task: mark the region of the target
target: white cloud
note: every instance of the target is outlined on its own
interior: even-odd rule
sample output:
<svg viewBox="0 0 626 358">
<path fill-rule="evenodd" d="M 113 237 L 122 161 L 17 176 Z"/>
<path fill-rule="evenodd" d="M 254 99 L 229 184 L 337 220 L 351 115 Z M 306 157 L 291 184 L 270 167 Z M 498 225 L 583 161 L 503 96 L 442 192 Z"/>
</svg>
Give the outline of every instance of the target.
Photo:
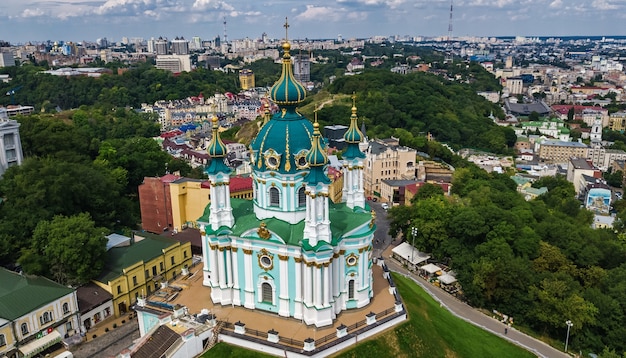
<svg viewBox="0 0 626 358">
<path fill-rule="evenodd" d="M 22 12 L 21 17 L 27 18 L 34 17 L 38 17 L 46 15 L 46 13 L 42 10 L 38 8 L 34 9 L 26 9 Z"/>
<path fill-rule="evenodd" d="M 334 22 L 343 19 L 345 10 L 340 8 L 336 8 L 321 6 L 307 5 L 305 11 L 296 16 L 296 20 L 308 21 L 313 20 L 319 21 L 320 19 L 324 19 L 324 21 L 330 21 Z"/>
<path fill-rule="evenodd" d="M 563 5 L 563 4 L 562 0 L 553 0 L 549 5 L 550 8 L 554 8 L 558 9 L 562 7 Z"/>
<path fill-rule="evenodd" d="M 233 11 L 235 8 L 229 4 L 223 1 L 217 0 L 196 0 L 191 7 L 197 10 L 216 10 Z"/>
<path fill-rule="evenodd" d="M 604 0 L 594 0 L 592 4 L 592 7 L 597 9 L 600 10 L 616 10 L 620 8 L 620 6 L 610 1 Z"/>
</svg>

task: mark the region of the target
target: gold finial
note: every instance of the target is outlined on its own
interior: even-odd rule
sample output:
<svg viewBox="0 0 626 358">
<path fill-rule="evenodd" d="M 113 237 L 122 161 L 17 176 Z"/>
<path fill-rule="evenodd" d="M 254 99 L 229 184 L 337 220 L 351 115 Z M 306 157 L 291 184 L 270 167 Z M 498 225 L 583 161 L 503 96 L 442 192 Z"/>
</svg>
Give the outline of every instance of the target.
<svg viewBox="0 0 626 358">
<path fill-rule="evenodd" d="M 317 123 L 318 121 L 317 113 L 319 109 L 317 106 L 314 109 L 314 122 Z"/>
<path fill-rule="evenodd" d="M 351 97 L 353 101 L 353 107 L 356 107 L 356 95 L 354 91 Z"/>
</svg>

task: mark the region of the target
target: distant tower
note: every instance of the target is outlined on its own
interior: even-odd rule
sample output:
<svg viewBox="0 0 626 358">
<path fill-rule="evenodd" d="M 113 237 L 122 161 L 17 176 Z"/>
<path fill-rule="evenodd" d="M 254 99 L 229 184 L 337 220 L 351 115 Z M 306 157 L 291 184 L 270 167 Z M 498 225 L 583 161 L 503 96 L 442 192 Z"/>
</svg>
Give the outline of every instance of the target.
<svg viewBox="0 0 626 358">
<path fill-rule="evenodd" d="M 447 40 L 446 49 L 446 57 L 444 62 L 448 63 L 449 62 L 453 62 L 452 46 L 451 41 L 453 29 L 452 21 L 453 15 L 453 0 L 451 0 L 450 8 L 449 21 Z"/>
<path fill-rule="evenodd" d="M 227 24 L 226 17 L 224 17 L 223 20 L 223 30 L 224 36 L 223 34 L 224 39 L 224 43 L 226 44 L 228 43 L 227 38 Z"/>
</svg>

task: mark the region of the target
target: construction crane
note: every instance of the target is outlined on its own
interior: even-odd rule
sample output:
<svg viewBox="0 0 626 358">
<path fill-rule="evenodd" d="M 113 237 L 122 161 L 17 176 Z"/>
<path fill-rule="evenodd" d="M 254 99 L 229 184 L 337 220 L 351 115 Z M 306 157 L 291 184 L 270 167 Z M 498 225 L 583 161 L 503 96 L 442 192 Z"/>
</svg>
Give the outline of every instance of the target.
<svg viewBox="0 0 626 358">
<path fill-rule="evenodd" d="M 12 89 L 11 89 L 7 92 L 6 93 L 7 96 L 10 96 L 11 100 L 11 104 L 14 105 L 15 103 L 14 94 L 15 96 L 16 91 L 17 91 L 23 87 L 24 86 L 19 86 Z"/>
</svg>

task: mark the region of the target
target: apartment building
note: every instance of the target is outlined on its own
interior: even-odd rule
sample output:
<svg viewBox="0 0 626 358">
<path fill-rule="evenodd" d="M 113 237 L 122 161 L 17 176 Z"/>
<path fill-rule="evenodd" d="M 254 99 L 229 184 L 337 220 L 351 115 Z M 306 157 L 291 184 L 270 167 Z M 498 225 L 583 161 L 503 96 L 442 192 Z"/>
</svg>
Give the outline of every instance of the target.
<svg viewBox="0 0 626 358">
<path fill-rule="evenodd" d="M 189 55 L 157 55 L 156 62 L 156 68 L 161 69 L 175 73 L 186 72 L 191 72 L 191 61 Z"/>
<path fill-rule="evenodd" d="M 540 159 L 548 162 L 557 163 L 567 163 L 571 157 L 587 158 L 588 154 L 588 147 L 584 143 L 578 142 L 567 142 L 555 140 L 545 140 L 539 144 L 538 154 Z"/>
<path fill-rule="evenodd" d="M 376 197 L 385 200 L 389 200 L 382 197 L 381 192 L 382 180 L 414 180 L 416 177 L 416 160 L 417 150 L 399 145 L 399 139 L 393 137 L 388 139 L 370 141 L 365 152 L 366 156 L 364 172 L 364 185 L 365 195 L 371 197 Z"/>
<path fill-rule="evenodd" d="M 626 111 L 619 111 L 621 112 L 616 112 L 611 114 L 609 118 L 609 126 L 608 124 L 609 129 L 616 131 L 622 131 L 626 130 Z"/>
</svg>

